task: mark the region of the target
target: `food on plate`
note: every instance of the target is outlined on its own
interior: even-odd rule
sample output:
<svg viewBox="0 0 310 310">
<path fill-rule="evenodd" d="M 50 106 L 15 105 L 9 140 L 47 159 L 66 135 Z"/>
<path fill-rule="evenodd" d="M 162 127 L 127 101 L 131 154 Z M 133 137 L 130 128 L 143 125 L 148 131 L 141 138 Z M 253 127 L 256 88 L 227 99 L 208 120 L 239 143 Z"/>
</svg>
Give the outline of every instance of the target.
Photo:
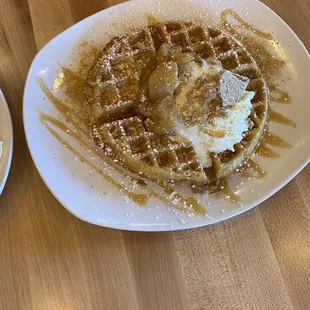
<svg viewBox="0 0 310 310">
<path fill-rule="evenodd" d="M 268 96 L 268 88 L 256 61 L 242 44 L 226 31 L 208 27 L 196 22 L 170 21 L 147 26 L 126 36 L 113 38 L 102 50 L 97 57 L 88 75 L 85 91 L 87 118 L 92 128 L 92 132 L 95 143 L 103 149 L 104 153 L 126 169 L 144 178 L 161 182 L 168 181 L 192 185 L 203 185 L 207 189 L 230 175 L 247 160 L 251 157 L 261 141 L 267 128 L 269 107 Z"/>
</svg>

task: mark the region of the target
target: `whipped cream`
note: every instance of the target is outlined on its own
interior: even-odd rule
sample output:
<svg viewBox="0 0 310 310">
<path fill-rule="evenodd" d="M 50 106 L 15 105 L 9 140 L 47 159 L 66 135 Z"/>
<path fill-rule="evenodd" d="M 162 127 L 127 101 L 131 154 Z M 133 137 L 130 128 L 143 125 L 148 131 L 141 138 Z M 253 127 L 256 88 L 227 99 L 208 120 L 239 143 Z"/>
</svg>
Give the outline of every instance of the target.
<svg viewBox="0 0 310 310">
<path fill-rule="evenodd" d="M 189 140 L 193 146 L 200 162 L 203 166 L 208 167 L 212 165 L 210 154 L 211 152 L 218 153 L 222 152 L 226 150 L 234 151 L 234 145 L 240 142 L 243 138 L 243 133 L 247 131 L 251 125 L 251 121 L 248 118 L 251 112 L 252 106 L 251 100 L 252 100 L 255 94 L 254 92 L 248 92 L 246 90 L 241 100 L 228 110 L 226 115 L 214 118 L 204 126 L 195 125 L 191 127 L 179 126 L 179 134 Z"/>
<path fill-rule="evenodd" d="M 192 145 L 202 166 L 207 167 L 212 165 L 210 153 L 220 153 L 227 150 L 234 151 L 234 145 L 240 143 L 244 134 L 254 125 L 249 118 L 252 107 L 251 101 L 256 93 L 246 91 L 248 79 L 223 69 L 221 62 L 215 59 L 198 60 L 190 53 L 177 53 L 169 61 L 159 63 L 151 75 L 148 82 L 149 94 L 152 104 L 149 111 L 155 125 L 154 130 L 163 130 L 159 133 L 168 134 L 172 140 Z"/>
<path fill-rule="evenodd" d="M 190 126 L 186 125 L 182 122 L 176 121 L 177 125 L 177 136 L 183 137 L 190 142 L 194 148 L 200 162 L 204 167 L 208 167 L 212 165 L 210 153 L 220 153 L 226 150 L 234 151 L 234 145 L 240 142 L 243 138 L 243 133 L 247 131 L 253 125 L 249 118 L 252 107 L 251 101 L 256 93 L 252 92 L 244 91 L 242 96 L 233 106 L 225 107 L 224 112 L 209 118 L 201 124 L 194 124 Z M 179 113 L 185 107 L 191 104 L 188 100 L 188 95 L 199 78 L 205 77 L 210 81 L 215 75 L 220 75 L 223 69 L 221 65 L 215 62 L 211 64 L 204 60 L 201 65 L 194 62 L 186 63 L 186 69 L 190 74 L 187 82 L 183 84 L 178 95 L 174 99 L 175 105 Z M 207 97 L 205 102 L 207 105 Z M 180 139 L 176 136 L 176 140 Z"/>
</svg>

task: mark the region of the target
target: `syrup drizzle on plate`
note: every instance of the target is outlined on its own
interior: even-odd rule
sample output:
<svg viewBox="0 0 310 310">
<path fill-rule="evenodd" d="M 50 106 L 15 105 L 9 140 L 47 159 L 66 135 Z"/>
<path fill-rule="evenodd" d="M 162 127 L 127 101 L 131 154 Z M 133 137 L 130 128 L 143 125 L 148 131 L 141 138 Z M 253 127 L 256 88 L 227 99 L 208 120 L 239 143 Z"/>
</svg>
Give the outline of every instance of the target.
<svg viewBox="0 0 310 310">
<path fill-rule="evenodd" d="M 71 152 L 82 162 L 86 164 L 97 173 L 103 177 L 106 181 L 114 186 L 123 193 L 129 198 L 131 199 L 139 205 L 144 205 L 148 203 L 148 199 L 147 195 L 139 194 L 135 194 L 129 191 L 123 186 L 118 183 L 101 169 L 96 166 L 72 146 L 67 140 L 62 137 L 50 126 L 51 124 L 55 127 L 59 129 L 64 132 L 78 141 L 81 145 L 88 146 L 85 142 L 81 137 L 81 136 L 73 131 L 64 123 L 44 113 L 40 113 L 40 118 L 43 125 L 63 146 Z"/>
<path fill-rule="evenodd" d="M 101 169 L 96 166 L 83 155 L 64 138 L 56 132 L 56 128 L 73 138 L 81 145 L 95 154 L 103 161 L 107 161 L 109 165 L 122 174 L 124 172 L 116 166 L 101 152 L 91 145 L 90 136 L 80 124 L 73 119 L 77 117 L 80 121 L 81 119 L 73 109 L 65 104 L 50 91 L 41 78 L 38 78 L 38 83 L 46 96 L 53 104 L 58 111 L 64 116 L 74 129 L 70 129 L 67 124 L 44 113 L 39 114 L 41 121 L 44 126 L 62 145 L 70 151 L 82 162 L 86 164 L 104 178 L 109 183 L 116 187 L 121 192 L 140 206 L 144 206 L 148 203 L 149 199 L 148 197 L 152 197 L 162 201 L 168 206 L 186 213 L 205 214 L 207 210 L 202 206 L 201 206 L 195 197 L 185 197 L 178 193 L 174 193 L 174 190 L 168 187 L 164 188 L 165 195 L 157 192 L 151 188 L 141 184 L 138 180 L 128 175 L 129 181 L 134 182 L 139 189 L 145 191 L 147 194 L 136 194 L 129 191 Z M 84 139 L 88 137 L 88 141 Z"/>
<path fill-rule="evenodd" d="M 232 33 L 238 35 L 240 35 L 239 34 L 236 28 L 228 21 L 228 17 L 230 16 L 234 18 L 237 22 L 239 27 L 248 30 L 257 36 L 264 39 L 268 40 L 272 40 L 273 36 L 269 33 L 264 32 L 253 26 L 248 23 L 242 19 L 240 15 L 239 15 L 232 9 L 227 9 L 222 12 L 221 17 L 221 25 Z"/>
<path fill-rule="evenodd" d="M 274 85 L 273 84 L 269 84 L 268 89 L 269 87 L 270 92 L 274 93 L 276 95 L 271 94 L 270 96 L 270 100 L 273 102 L 275 102 L 283 104 L 290 104 L 292 103 L 292 99 L 289 93 L 284 91 L 280 89 Z"/>
<path fill-rule="evenodd" d="M 280 124 L 296 127 L 296 122 L 288 118 L 287 118 L 281 114 L 271 109 L 270 110 L 270 114 L 269 116 L 270 120 Z"/>
</svg>

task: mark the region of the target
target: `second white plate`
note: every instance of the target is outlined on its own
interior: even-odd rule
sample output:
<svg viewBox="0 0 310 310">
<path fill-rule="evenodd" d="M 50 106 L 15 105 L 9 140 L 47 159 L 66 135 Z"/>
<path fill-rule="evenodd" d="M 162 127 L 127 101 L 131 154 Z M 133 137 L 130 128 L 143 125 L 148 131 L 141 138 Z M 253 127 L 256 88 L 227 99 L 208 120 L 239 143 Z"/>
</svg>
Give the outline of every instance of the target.
<svg viewBox="0 0 310 310">
<path fill-rule="evenodd" d="M 0 159 L 0 195 L 4 188 L 9 172 L 11 164 L 13 149 L 13 130 L 11 117 L 9 109 L 7 103 L 1 90 L 0 91 L 0 141 L 3 141 L 3 153 Z"/>
</svg>

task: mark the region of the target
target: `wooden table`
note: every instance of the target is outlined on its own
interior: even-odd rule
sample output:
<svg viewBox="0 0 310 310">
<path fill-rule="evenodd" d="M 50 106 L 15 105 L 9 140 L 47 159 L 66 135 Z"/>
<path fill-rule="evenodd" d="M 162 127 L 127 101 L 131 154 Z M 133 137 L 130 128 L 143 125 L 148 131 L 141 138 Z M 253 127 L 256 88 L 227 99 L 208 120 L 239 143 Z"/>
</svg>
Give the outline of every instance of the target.
<svg viewBox="0 0 310 310">
<path fill-rule="evenodd" d="M 194 230 L 172 233 L 141 233 L 125 232 L 93 226 L 79 220 L 64 209 L 49 192 L 34 167 L 27 148 L 22 126 L 22 99 L 23 87 L 30 64 L 38 50 L 53 37 L 79 20 L 110 5 L 117 4 L 117 0 L 0 0 L 0 86 L 6 95 L 14 121 L 15 139 L 15 148 L 11 172 L 3 194 L 0 198 L 0 309 L 181 309 L 310 309 L 310 166 L 277 194 L 259 207 L 238 217 L 216 225 Z M 267 4 L 288 22 L 310 50 L 310 0 L 264 0 Z"/>
</svg>

